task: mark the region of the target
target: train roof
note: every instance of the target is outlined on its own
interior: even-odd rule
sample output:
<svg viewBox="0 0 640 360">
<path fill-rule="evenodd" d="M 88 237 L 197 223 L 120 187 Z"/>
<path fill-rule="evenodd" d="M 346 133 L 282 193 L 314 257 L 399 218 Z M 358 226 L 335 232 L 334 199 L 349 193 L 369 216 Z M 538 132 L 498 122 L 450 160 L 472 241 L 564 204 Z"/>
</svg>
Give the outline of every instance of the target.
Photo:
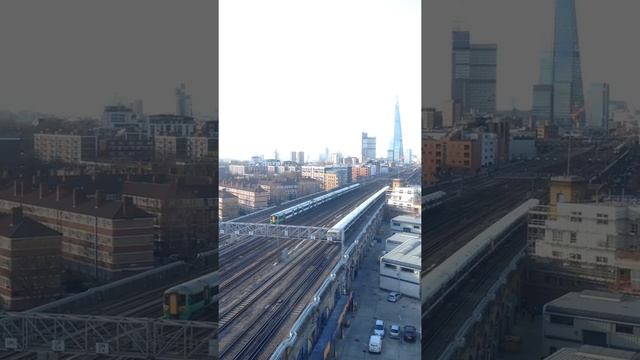
<svg viewBox="0 0 640 360">
<path fill-rule="evenodd" d="M 288 208 L 274 213 L 270 216 L 278 216 L 287 214 L 291 212 L 310 205 L 319 201 L 323 201 L 324 200 L 333 197 L 338 194 L 346 192 L 356 188 L 362 185 L 358 183 L 351 185 L 333 191 L 316 197 L 310 200 L 308 200 Z"/>
<path fill-rule="evenodd" d="M 165 293 L 171 293 L 175 292 L 180 293 L 190 293 L 196 290 L 200 290 L 206 285 L 214 287 L 219 285 L 219 281 L 217 271 L 212 273 L 208 274 L 175 286 L 166 290 Z"/>
<path fill-rule="evenodd" d="M 424 276 L 422 280 L 422 287 L 423 301 L 428 299 L 436 293 L 452 279 L 456 275 L 459 270 L 463 268 L 496 237 L 503 233 L 505 229 L 519 219 L 527 215 L 529 210 L 540 203 L 538 199 L 529 199 L 507 214 L 499 220 L 487 228 L 438 265 Z"/>
<path fill-rule="evenodd" d="M 423 202 L 425 201 L 429 201 L 435 199 L 441 198 L 447 195 L 446 194 L 444 191 L 437 191 L 432 193 L 427 194 L 422 197 Z"/>
<path fill-rule="evenodd" d="M 380 190 L 373 195 L 368 198 L 359 205 L 352 211 L 344 217 L 337 223 L 331 228 L 331 231 L 342 231 L 349 227 L 353 221 L 360 213 L 364 211 L 375 201 L 389 189 L 389 186 L 385 186 Z"/>
</svg>

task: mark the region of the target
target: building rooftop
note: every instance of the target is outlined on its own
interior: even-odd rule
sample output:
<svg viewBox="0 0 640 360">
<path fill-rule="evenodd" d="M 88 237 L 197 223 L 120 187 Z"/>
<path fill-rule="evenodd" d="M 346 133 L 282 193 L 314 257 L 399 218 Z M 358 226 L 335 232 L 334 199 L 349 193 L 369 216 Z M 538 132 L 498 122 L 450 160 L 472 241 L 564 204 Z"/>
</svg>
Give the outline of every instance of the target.
<svg viewBox="0 0 640 360">
<path fill-rule="evenodd" d="M 386 241 L 400 241 L 405 242 L 411 240 L 420 240 L 420 235 L 412 233 L 398 232 L 400 233 L 395 233 L 387 238 Z"/>
<path fill-rule="evenodd" d="M 13 239 L 31 237 L 39 237 L 60 236 L 60 233 L 28 217 L 21 215 L 17 218 L 15 218 L 10 214 L 0 214 L 0 236 Z"/>
<path fill-rule="evenodd" d="M 215 185 L 190 185 L 176 184 L 175 182 L 167 183 L 139 182 L 124 182 L 123 194 L 150 198 L 165 199 L 169 197 L 186 198 L 213 198 L 217 197 L 217 190 Z"/>
<path fill-rule="evenodd" d="M 605 320 L 629 323 L 640 324 L 640 298 L 624 295 L 598 291 L 585 290 L 579 293 L 577 292 L 570 292 L 550 302 L 545 305 L 545 312 L 550 312 L 569 316 L 598 318 Z"/>
<path fill-rule="evenodd" d="M 636 352 L 588 345 L 583 345 L 579 348 L 563 348 L 551 355 L 545 358 L 547 360 L 636 360 L 640 359 L 640 354 Z"/>
<path fill-rule="evenodd" d="M 398 246 L 382 257 L 381 261 L 407 267 L 409 267 L 421 269 L 422 260 L 421 259 L 421 239 L 411 239 Z"/>
<path fill-rule="evenodd" d="M 127 208 L 124 201 L 102 200 L 96 207 L 96 199 L 87 198 L 82 191 L 76 190 L 76 197 L 74 205 L 73 190 L 65 189 L 56 189 L 52 191 L 43 191 L 41 197 L 39 189 L 33 189 L 25 183 L 22 193 L 18 191 L 16 196 L 14 193 L 15 189 L 12 187 L 0 190 L 0 199 L 8 201 L 20 202 L 25 205 L 37 206 L 104 218 L 113 219 L 140 218 L 152 217 L 154 216 L 131 204 Z"/>
<path fill-rule="evenodd" d="M 413 216 L 405 215 L 400 215 L 395 217 L 391 220 L 393 221 L 412 224 L 421 225 L 421 219 L 422 218 Z"/>
</svg>

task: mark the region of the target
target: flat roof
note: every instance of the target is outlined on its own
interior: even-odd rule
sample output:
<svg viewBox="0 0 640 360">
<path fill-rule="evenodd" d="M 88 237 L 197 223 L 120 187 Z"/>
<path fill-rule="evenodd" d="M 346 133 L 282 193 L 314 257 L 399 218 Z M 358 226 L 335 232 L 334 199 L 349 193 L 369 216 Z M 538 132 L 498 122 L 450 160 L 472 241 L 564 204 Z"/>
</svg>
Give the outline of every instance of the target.
<svg viewBox="0 0 640 360">
<path fill-rule="evenodd" d="M 421 269 L 422 260 L 421 257 L 421 239 L 411 239 L 398 246 L 382 257 L 381 261 L 387 263 L 413 268 Z"/>
<path fill-rule="evenodd" d="M 400 215 L 393 218 L 392 221 L 401 222 L 412 224 L 416 224 L 420 225 L 421 223 L 421 218 L 407 215 Z"/>
<path fill-rule="evenodd" d="M 418 234 L 403 232 L 398 232 L 400 233 L 395 233 L 387 238 L 386 241 L 400 241 L 405 242 L 409 240 L 420 240 L 420 236 Z"/>
<path fill-rule="evenodd" d="M 570 292 L 550 302 L 545 305 L 545 312 L 551 312 L 571 316 L 577 316 L 595 318 L 616 322 L 636 324 L 640 324 L 640 298 L 618 294 L 598 291 L 586 290 L 579 292 Z"/>
<path fill-rule="evenodd" d="M 635 360 L 640 359 L 640 354 L 636 352 L 588 345 L 583 345 L 579 348 L 563 348 L 551 355 L 545 358 L 547 360 L 596 360 L 594 359 L 603 360 Z"/>
</svg>

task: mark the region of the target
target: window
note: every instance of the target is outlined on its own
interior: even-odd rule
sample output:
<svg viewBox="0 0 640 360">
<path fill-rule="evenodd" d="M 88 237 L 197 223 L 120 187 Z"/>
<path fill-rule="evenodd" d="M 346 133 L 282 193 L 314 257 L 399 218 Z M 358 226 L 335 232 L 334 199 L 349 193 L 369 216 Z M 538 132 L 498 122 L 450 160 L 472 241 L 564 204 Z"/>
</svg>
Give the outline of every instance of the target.
<svg viewBox="0 0 640 360">
<path fill-rule="evenodd" d="M 570 219 L 571 222 L 581 222 L 582 220 L 581 215 L 582 217 L 582 213 L 578 211 L 575 211 L 571 212 L 571 216 L 572 215 Z"/>
<path fill-rule="evenodd" d="M 633 223 L 632 222 L 631 227 L 630 233 L 634 235 L 638 234 L 638 223 Z"/>
<path fill-rule="evenodd" d="M 385 263 L 385 268 L 391 269 L 395 270 L 396 268 L 396 266 L 394 265 Z"/>
<path fill-rule="evenodd" d="M 414 273 L 414 270 L 409 268 L 401 267 L 401 271 L 410 273 Z"/>
<path fill-rule="evenodd" d="M 604 224 L 604 225 L 608 224 L 608 214 L 604 214 L 598 213 L 596 217 L 597 217 L 597 224 Z"/>
<path fill-rule="evenodd" d="M 555 241 L 559 242 L 562 241 L 562 232 L 557 230 L 553 230 L 552 233 L 552 240 Z"/>
<path fill-rule="evenodd" d="M 575 232 L 571 232 L 570 241 L 572 243 L 576 243 L 577 241 L 577 234 Z"/>
<path fill-rule="evenodd" d="M 571 253 L 570 255 L 570 259 L 575 260 L 581 260 L 581 254 L 575 253 Z"/>
<path fill-rule="evenodd" d="M 596 261 L 597 263 L 601 263 L 605 264 L 608 263 L 608 259 L 607 257 L 598 256 L 596 257 Z"/>
<path fill-rule="evenodd" d="M 629 325 L 621 324 L 616 324 L 616 326 L 615 331 L 619 333 L 632 334 L 633 334 L 633 326 Z"/>
<path fill-rule="evenodd" d="M 550 315 L 550 323 L 556 324 L 563 325 L 573 326 L 573 321 L 574 319 L 572 317 L 556 315 Z"/>
</svg>

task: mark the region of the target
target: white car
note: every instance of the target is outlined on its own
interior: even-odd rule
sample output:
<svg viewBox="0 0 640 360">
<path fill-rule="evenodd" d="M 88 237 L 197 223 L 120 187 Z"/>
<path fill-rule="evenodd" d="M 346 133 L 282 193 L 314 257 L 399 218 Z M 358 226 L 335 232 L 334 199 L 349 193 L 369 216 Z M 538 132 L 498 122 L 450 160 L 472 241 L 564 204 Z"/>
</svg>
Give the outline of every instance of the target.
<svg viewBox="0 0 640 360">
<path fill-rule="evenodd" d="M 374 329 L 374 335 L 379 335 L 380 337 L 384 337 L 385 331 L 384 323 L 383 320 L 376 320 L 375 326 Z"/>
<path fill-rule="evenodd" d="M 390 302 L 394 302 L 394 303 L 398 301 L 401 296 L 401 294 L 397 292 L 390 292 L 388 295 L 387 300 Z"/>
<path fill-rule="evenodd" d="M 371 353 L 381 353 L 382 341 L 381 337 L 378 335 L 371 335 L 370 338 L 368 351 Z"/>
<path fill-rule="evenodd" d="M 392 338 L 396 339 L 400 338 L 400 329 L 399 325 L 391 325 L 389 333 L 389 337 Z"/>
</svg>

